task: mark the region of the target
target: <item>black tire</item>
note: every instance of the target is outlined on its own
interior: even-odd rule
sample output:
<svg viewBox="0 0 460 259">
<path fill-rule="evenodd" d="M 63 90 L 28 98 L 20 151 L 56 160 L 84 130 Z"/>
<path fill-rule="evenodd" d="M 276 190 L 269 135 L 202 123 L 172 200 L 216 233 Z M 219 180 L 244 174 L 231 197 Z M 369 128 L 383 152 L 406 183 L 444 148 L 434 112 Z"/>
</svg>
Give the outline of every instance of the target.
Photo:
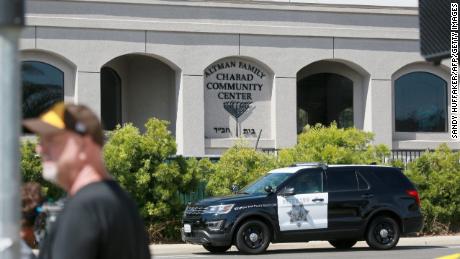
<svg viewBox="0 0 460 259">
<path fill-rule="evenodd" d="M 400 236 L 400 228 L 397 222 L 393 218 L 385 216 L 381 216 L 372 220 L 368 228 L 366 235 L 366 241 L 369 246 L 374 249 L 381 250 L 388 250 L 394 248 L 397 244 L 399 240 Z"/>
<path fill-rule="evenodd" d="M 352 248 L 357 242 L 357 240 L 349 239 L 342 239 L 338 240 L 329 240 L 329 243 L 336 248 L 339 249 L 343 250 Z"/>
<path fill-rule="evenodd" d="M 223 253 L 227 251 L 227 250 L 231 248 L 231 245 L 225 246 L 219 246 L 207 245 L 203 245 L 204 248 L 208 251 L 212 253 Z"/>
<path fill-rule="evenodd" d="M 258 254 L 262 253 L 266 250 L 270 243 L 271 237 L 271 233 L 268 227 L 264 222 L 257 220 L 249 220 L 241 225 L 238 230 L 235 239 L 237 248 L 241 252 L 249 254 Z"/>
</svg>

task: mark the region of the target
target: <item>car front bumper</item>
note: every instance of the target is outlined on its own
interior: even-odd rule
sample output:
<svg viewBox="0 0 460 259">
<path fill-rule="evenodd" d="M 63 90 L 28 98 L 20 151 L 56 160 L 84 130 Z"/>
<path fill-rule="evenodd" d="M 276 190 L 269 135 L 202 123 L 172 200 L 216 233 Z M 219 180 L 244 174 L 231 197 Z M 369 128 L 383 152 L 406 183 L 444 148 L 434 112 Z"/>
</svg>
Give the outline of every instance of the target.
<svg viewBox="0 0 460 259">
<path fill-rule="evenodd" d="M 204 245 L 204 244 L 216 246 L 224 246 L 231 245 L 232 243 L 231 235 L 227 233 L 212 233 L 206 230 L 202 229 L 192 229 L 192 233 L 185 233 L 183 227 L 181 230 L 181 236 L 183 241 L 187 243 Z"/>
</svg>

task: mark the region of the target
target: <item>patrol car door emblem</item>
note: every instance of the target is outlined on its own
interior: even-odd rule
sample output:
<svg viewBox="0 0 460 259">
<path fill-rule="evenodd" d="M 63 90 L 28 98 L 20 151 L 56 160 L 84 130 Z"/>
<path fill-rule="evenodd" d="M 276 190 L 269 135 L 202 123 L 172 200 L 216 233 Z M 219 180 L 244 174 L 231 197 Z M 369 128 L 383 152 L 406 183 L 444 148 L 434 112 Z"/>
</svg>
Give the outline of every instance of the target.
<svg viewBox="0 0 460 259">
<path fill-rule="evenodd" d="M 292 204 L 292 206 L 291 211 L 287 212 L 290 218 L 290 222 L 292 223 L 296 222 L 296 225 L 300 228 L 302 224 L 302 222 L 308 222 L 308 215 L 309 211 L 304 208 L 303 204 Z"/>
<path fill-rule="evenodd" d="M 281 231 L 320 229 L 328 227 L 328 193 L 309 193 L 307 194 L 299 194 L 288 196 L 277 195 L 278 223 Z M 318 203 L 313 201 L 315 199 L 323 199 L 323 202 Z"/>
</svg>

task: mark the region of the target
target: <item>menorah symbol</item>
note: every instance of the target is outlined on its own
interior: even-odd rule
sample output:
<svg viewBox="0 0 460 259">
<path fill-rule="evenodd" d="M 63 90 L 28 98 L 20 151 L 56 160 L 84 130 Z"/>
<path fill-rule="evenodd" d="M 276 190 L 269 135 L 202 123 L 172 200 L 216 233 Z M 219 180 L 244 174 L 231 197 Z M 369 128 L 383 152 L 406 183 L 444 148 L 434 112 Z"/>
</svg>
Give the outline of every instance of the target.
<svg viewBox="0 0 460 259">
<path fill-rule="evenodd" d="M 238 125 L 238 118 L 246 112 L 249 108 L 252 103 L 253 102 L 248 102 L 230 101 L 226 101 L 228 102 L 224 102 L 223 105 L 224 109 L 228 112 L 235 118 L 236 122 L 236 132 L 237 136 L 239 136 Z"/>
<path fill-rule="evenodd" d="M 228 101 L 223 103 L 224 109 L 228 112 L 236 119 L 237 119 L 251 106 L 249 105 L 253 102 L 244 102 L 232 101 Z"/>
</svg>

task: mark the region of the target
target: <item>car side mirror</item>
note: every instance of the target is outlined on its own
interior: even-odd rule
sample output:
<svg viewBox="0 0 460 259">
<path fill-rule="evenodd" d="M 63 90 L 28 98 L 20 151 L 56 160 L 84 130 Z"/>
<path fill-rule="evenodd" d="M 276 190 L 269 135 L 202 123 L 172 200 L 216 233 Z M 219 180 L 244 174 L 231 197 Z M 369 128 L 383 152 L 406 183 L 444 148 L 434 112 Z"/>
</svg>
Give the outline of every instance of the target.
<svg viewBox="0 0 460 259">
<path fill-rule="evenodd" d="M 264 187 L 265 192 L 270 193 L 274 192 L 273 191 L 273 190 L 272 186 L 268 185 Z"/>
<path fill-rule="evenodd" d="M 295 191 L 293 187 L 285 187 L 280 193 L 281 196 L 291 196 L 295 194 Z"/>
</svg>

